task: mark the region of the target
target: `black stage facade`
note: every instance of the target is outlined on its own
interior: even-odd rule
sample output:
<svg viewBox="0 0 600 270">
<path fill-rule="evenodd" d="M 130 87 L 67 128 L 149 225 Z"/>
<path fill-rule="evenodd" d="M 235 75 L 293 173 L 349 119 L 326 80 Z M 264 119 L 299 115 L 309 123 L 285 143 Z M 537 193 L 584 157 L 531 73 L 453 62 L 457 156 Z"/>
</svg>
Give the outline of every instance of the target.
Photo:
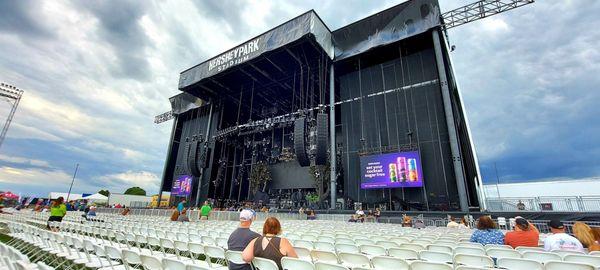
<svg viewBox="0 0 600 270">
<path fill-rule="evenodd" d="M 160 191 L 172 191 L 175 182 L 183 182 L 183 176 L 189 176 L 191 188 L 181 194 L 197 204 L 210 197 L 218 202 L 255 200 L 285 208 L 306 204 L 307 194 L 314 194 L 312 205 L 324 208 L 359 203 L 380 206 L 388 210 L 446 211 L 466 211 L 482 208 L 481 179 L 465 113 L 450 62 L 445 34 L 440 25 L 439 4 L 434 0 L 413 0 L 398 5 L 334 31 L 330 30 L 313 10 L 299 16 L 181 73 L 179 87 L 182 93 L 171 98 L 174 122 Z M 422 169 L 423 187 L 362 189 L 361 157 L 403 151 L 418 152 Z"/>
</svg>

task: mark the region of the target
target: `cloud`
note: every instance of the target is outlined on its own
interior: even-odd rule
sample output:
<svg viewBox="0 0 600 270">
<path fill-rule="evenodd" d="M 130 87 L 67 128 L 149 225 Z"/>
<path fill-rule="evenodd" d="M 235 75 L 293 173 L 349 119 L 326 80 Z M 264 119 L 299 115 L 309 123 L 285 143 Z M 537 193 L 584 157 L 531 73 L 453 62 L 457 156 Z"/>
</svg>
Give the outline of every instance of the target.
<svg viewBox="0 0 600 270">
<path fill-rule="evenodd" d="M 122 193 L 128 188 L 136 186 L 140 187 L 146 190 L 147 195 L 154 194 L 158 192 L 158 186 L 160 183 L 159 177 L 155 174 L 150 172 L 144 171 L 129 171 L 125 172 L 106 175 L 98 177 L 98 179 L 101 183 L 106 184 L 106 187 L 112 192 Z"/>
<path fill-rule="evenodd" d="M 32 159 L 22 157 L 12 156 L 8 156 L 0 154 L 0 161 L 6 162 L 9 163 L 14 163 L 23 165 L 39 167 L 46 168 L 51 168 L 50 164 L 46 161 L 42 160 Z"/>
</svg>

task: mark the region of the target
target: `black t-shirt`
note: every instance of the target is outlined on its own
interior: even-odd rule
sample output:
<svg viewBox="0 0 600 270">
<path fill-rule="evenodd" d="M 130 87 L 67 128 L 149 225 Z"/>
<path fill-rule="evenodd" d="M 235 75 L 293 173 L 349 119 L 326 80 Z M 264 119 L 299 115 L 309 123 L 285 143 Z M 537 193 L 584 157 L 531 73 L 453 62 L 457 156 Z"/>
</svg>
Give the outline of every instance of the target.
<svg viewBox="0 0 600 270">
<path fill-rule="evenodd" d="M 237 228 L 230 236 L 228 240 L 228 250 L 237 251 L 243 251 L 250 242 L 254 239 L 260 236 L 259 234 L 247 228 Z M 243 265 L 235 264 L 230 262 L 229 267 L 230 270 L 252 270 L 250 264 L 241 264 Z"/>
</svg>

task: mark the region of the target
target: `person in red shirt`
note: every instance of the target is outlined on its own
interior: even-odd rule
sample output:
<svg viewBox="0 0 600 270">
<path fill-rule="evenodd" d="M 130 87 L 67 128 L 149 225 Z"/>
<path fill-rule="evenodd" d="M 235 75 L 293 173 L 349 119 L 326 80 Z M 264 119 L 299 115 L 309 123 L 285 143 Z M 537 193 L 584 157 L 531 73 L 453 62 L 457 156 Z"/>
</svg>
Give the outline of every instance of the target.
<svg viewBox="0 0 600 270">
<path fill-rule="evenodd" d="M 537 228 L 522 217 L 517 217 L 515 220 L 515 226 L 514 231 L 506 233 L 505 238 L 505 244 L 515 248 L 519 246 L 532 247 L 539 247 L 539 232 Z"/>
</svg>

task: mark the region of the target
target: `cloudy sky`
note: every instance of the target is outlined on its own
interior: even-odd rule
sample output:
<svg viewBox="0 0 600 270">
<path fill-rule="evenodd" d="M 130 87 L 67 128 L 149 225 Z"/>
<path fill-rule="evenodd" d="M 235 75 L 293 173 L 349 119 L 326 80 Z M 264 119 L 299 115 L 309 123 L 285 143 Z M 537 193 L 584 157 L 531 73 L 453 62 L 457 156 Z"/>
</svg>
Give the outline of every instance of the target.
<svg viewBox="0 0 600 270">
<path fill-rule="evenodd" d="M 5 142 L 0 149 L 0 189 L 25 194 L 46 195 L 50 191 L 67 191 L 76 163 L 80 166 L 73 192 L 95 192 L 104 187 L 118 193 L 135 184 L 156 194 L 162 172 L 171 124 L 153 125 L 153 116 L 169 109 L 168 97 L 176 94 L 179 72 L 310 9 L 315 9 L 329 27 L 335 29 L 395 4 L 399 1 L 150 1 L 0 1 L 0 80 L 26 90 Z M 450 42 L 457 47 L 452 56 L 470 121 L 484 179 L 489 182 L 495 181 L 494 162 L 502 182 L 535 180 L 553 178 L 582 178 L 600 176 L 600 90 L 600 51 L 596 48 L 600 42 L 600 1 L 590 0 L 542 1 L 514 11 L 450 30 Z M 471 1 L 441 0 L 442 10 L 449 10 Z M 4 118 L 10 106 L 2 100 L 0 112 Z"/>
</svg>

